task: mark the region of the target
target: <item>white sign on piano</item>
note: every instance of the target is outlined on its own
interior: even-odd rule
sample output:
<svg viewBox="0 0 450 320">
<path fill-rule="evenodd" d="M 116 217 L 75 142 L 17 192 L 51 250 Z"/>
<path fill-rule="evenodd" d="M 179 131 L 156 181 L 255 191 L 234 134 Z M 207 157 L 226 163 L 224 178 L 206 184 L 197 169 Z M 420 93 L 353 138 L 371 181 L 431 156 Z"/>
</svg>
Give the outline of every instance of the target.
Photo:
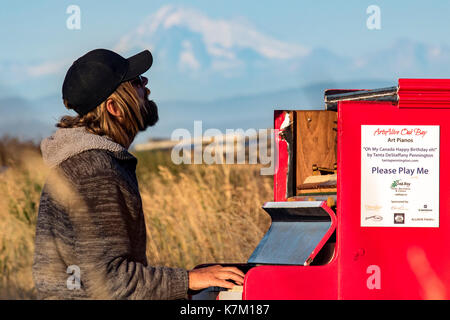
<svg viewBox="0 0 450 320">
<path fill-rule="evenodd" d="M 439 227 L 439 188 L 440 130 L 439 126 L 403 125 L 361 125 L 361 226 L 366 227 Z"/>
</svg>

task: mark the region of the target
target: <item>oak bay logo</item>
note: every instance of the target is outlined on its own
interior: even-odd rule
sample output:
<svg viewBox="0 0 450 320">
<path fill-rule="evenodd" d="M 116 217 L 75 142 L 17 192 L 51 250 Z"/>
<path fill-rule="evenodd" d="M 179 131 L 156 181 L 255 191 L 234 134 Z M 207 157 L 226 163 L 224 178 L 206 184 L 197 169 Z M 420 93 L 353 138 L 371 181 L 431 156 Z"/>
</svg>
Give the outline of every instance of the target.
<svg viewBox="0 0 450 320">
<path fill-rule="evenodd" d="M 397 188 L 402 188 L 409 191 L 411 184 L 410 182 L 401 181 L 401 179 L 396 179 L 398 180 L 395 180 L 391 183 L 390 188 L 393 190 L 398 191 Z"/>
<path fill-rule="evenodd" d="M 391 185 L 390 188 L 394 190 L 395 190 L 398 185 L 400 181 L 401 180 L 394 180 Z"/>
</svg>

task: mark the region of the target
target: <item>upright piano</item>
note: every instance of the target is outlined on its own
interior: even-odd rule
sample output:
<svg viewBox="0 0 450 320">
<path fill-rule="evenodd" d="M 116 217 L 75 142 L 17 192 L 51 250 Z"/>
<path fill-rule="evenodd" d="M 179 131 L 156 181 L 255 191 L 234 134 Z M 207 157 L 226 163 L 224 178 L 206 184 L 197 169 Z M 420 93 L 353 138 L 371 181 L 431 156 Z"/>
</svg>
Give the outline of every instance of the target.
<svg viewBox="0 0 450 320">
<path fill-rule="evenodd" d="M 324 91 L 324 110 L 275 110 L 274 115 L 276 171 L 274 175 L 274 200 L 261 205 L 271 218 L 271 226 L 247 261 L 241 264 L 210 263 L 235 266 L 245 272 L 244 285 L 231 290 L 209 288 L 192 295 L 193 299 L 450 299 L 450 188 L 446 188 L 446 181 L 450 181 L 450 126 L 450 79 L 399 79 L 398 85 L 387 88 L 362 90 L 348 89 L 333 89 Z"/>
</svg>

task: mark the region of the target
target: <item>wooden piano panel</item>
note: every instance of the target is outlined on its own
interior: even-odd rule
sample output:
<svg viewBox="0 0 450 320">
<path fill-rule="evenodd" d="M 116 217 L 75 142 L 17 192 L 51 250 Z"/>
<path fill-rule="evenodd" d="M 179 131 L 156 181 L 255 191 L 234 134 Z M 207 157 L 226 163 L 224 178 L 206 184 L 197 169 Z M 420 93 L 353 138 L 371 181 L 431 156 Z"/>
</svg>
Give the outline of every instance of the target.
<svg viewBox="0 0 450 320">
<path fill-rule="evenodd" d="M 313 171 L 312 168 L 314 164 L 320 167 L 324 167 L 332 169 L 337 161 L 337 112 L 331 111 L 322 110 L 318 111 L 296 111 L 296 155 L 295 159 L 296 163 L 296 186 L 302 184 L 307 177 L 312 175 Z"/>
</svg>

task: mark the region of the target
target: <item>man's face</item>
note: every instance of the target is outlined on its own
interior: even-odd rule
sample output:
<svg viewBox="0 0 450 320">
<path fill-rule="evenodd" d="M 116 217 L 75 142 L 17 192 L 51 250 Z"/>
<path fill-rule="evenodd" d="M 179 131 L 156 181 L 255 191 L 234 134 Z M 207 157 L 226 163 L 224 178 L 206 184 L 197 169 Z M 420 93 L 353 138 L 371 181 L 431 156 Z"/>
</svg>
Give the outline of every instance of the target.
<svg viewBox="0 0 450 320">
<path fill-rule="evenodd" d="M 147 99 L 151 92 L 150 89 L 146 88 L 146 86 L 148 83 L 148 78 L 147 78 L 143 76 L 140 76 L 132 80 L 130 80 L 131 83 L 136 90 L 139 96 L 140 97 L 145 100 L 146 99 Z"/>
<path fill-rule="evenodd" d="M 138 95 L 144 102 L 144 110 L 140 110 L 144 121 L 144 125 L 139 127 L 139 131 L 144 131 L 148 127 L 152 126 L 157 123 L 158 119 L 159 119 L 158 114 L 157 106 L 153 100 L 149 100 L 148 98 L 151 92 L 146 86 L 148 83 L 148 78 L 141 76 L 130 81 L 136 91 Z"/>
</svg>

